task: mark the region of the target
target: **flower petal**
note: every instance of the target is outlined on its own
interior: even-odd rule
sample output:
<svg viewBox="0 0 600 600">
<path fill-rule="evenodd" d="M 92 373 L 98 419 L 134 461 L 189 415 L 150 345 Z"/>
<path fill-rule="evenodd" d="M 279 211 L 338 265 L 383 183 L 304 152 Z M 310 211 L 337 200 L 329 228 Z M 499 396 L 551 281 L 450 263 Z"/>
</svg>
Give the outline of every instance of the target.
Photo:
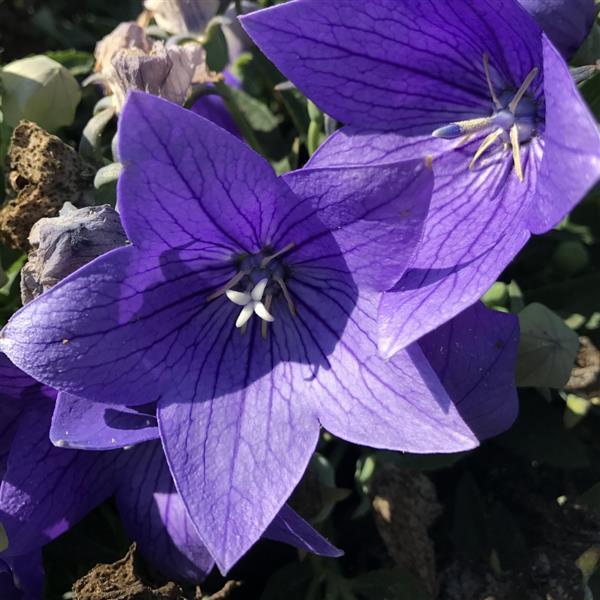
<svg viewBox="0 0 600 600">
<path fill-rule="evenodd" d="M 275 518 L 265 531 L 263 537 L 276 541 L 288 544 L 309 552 L 328 557 L 339 557 L 344 553 L 334 546 L 313 528 L 292 509 L 286 504 L 282 508 Z"/>
<path fill-rule="evenodd" d="M 477 301 L 494 282 L 510 260 L 516 255 L 529 239 L 529 233 L 522 229 L 516 229 L 503 236 L 495 246 L 469 261 L 446 269 L 425 268 L 421 269 L 409 269 L 403 277 L 393 289 L 383 294 L 379 309 L 379 348 L 384 356 L 389 357 L 446 322 Z"/>
<path fill-rule="evenodd" d="M 515 383 L 515 368 L 519 339 L 519 325 L 516 316 L 486 309 L 479 301 L 447 323 L 422 338 L 419 345 L 463 418 L 480 440 L 499 434 L 512 425 L 518 413 L 518 400 Z"/>
<path fill-rule="evenodd" d="M 304 376 L 304 385 L 295 387 L 295 394 L 308 404 L 312 405 L 322 425 L 335 435 L 351 442 L 379 448 L 395 449 L 412 452 L 451 452 L 474 447 L 478 443 L 470 429 L 452 404 L 449 396 L 417 346 L 412 346 L 386 362 L 379 355 L 376 343 L 376 319 L 379 294 L 371 293 L 362 296 L 348 319 L 344 334 L 333 351 L 326 355 L 326 366 L 317 370 L 311 380 Z M 323 351 L 333 334 L 322 303 L 311 302 L 317 295 L 306 286 L 296 295 L 303 300 L 298 307 L 302 327 L 298 328 L 302 346 L 315 345 Z"/>
<path fill-rule="evenodd" d="M 524 154 L 525 180 L 522 184 L 514 174 L 510 156 L 501 153 L 488 163 L 481 164 L 471 171 L 467 168 L 477 146 L 477 140 L 457 149 L 455 143 L 428 137 L 410 139 L 394 134 L 379 134 L 344 128 L 330 138 L 310 160 L 309 168 L 360 161 L 369 164 L 389 164 L 395 161 L 409 160 L 428 154 L 432 156 L 435 175 L 434 190 L 421 241 L 403 277 L 384 294 L 380 307 L 379 348 L 387 358 L 461 312 L 481 297 L 529 238 L 524 222 L 526 213 L 536 200 L 535 195 L 541 151 L 541 147 L 534 141 Z"/>
<path fill-rule="evenodd" d="M 9 545 L 4 555 L 12 557 L 27 553 L 60 535 L 111 494 L 114 488 L 112 463 L 115 459 L 115 452 L 85 452 L 55 448 L 50 442 L 48 435 L 53 403 L 47 402 L 43 407 L 32 409 L 22 415 L 11 448 L 4 477 L 0 486 L 0 520 L 5 528 Z"/>
<path fill-rule="evenodd" d="M 124 447 L 159 438 L 157 423 L 154 414 L 127 407 L 117 407 L 113 405 L 90 401 L 64 393 L 59 393 L 55 404 L 50 431 L 50 441 L 57 447 L 88 450 L 110 450 Z"/>
<path fill-rule="evenodd" d="M 590 31 L 595 19 L 595 0 L 519 0 L 520 4 L 531 14 L 553 43 L 566 58 L 570 58 L 578 49 Z"/>
<path fill-rule="evenodd" d="M 140 248 L 159 247 L 184 248 L 188 251 L 209 253 L 214 260 L 230 261 L 233 254 L 241 252 L 251 253 L 258 252 L 264 242 L 275 234 L 286 205 L 293 205 L 293 197 L 285 184 L 277 178 L 268 162 L 250 149 L 247 145 L 218 126 L 188 110 L 147 94 L 131 93 L 119 123 L 119 155 L 125 167 L 118 184 L 118 204 L 124 227 L 131 241 Z"/>
<path fill-rule="evenodd" d="M 552 228 L 579 202 L 600 177 L 600 135 L 596 122 L 589 109 L 577 90 L 567 65 L 549 41 L 544 36 L 543 47 L 545 79 L 544 81 L 546 121 L 543 135 L 545 143 L 543 158 L 540 167 L 537 192 L 535 202 L 530 205 L 527 223 L 532 233 L 542 233 Z"/>
<path fill-rule="evenodd" d="M 215 284 L 206 282 L 205 261 L 184 251 L 166 250 L 158 255 L 129 246 L 113 251 L 90 263 L 17 312 L 2 332 L 0 345 L 16 364 L 35 377 L 63 391 L 91 400 L 127 405 L 146 404 L 156 399 L 170 379 L 169 369 L 182 351 L 177 344 L 182 332 L 200 309 L 206 306 L 206 296 Z M 220 271 L 213 271 L 209 274 L 218 276 Z"/>
<path fill-rule="evenodd" d="M 422 235 L 423 223 L 427 215 L 433 184 L 433 174 L 422 159 L 408 162 L 371 167 L 340 168 L 336 167 L 306 168 L 286 174 L 284 179 L 298 197 L 309 202 L 317 211 L 318 217 L 331 231 L 343 254 L 354 281 L 360 286 L 380 290 L 386 290 L 393 286 L 404 272 Z"/>
<path fill-rule="evenodd" d="M 276 7 L 256 12 L 241 18 L 244 27 L 260 48 L 278 68 L 324 111 L 344 123 L 407 133 L 430 133 L 438 127 L 453 121 L 488 115 L 491 104 L 483 67 L 483 55 L 487 53 L 505 86 L 517 88 L 534 66 L 541 66 L 540 29 L 513 0 L 422 0 L 418 1 L 373 0 L 368 3 L 346 0 L 327 2 L 320 0 L 296 0 Z"/>
<path fill-rule="evenodd" d="M 14 435 L 18 427 L 20 415 L 37 406 L 43 406 L 46 401 L 53 398 L 56 393 L 34 380 L 12 364 L 6 355 L 0 353 L 0 476 L 3 475 L 7 460 L 12 444 Z"/>
<path fill-rule="evenodd" d="M 223 368 L 219 379 L 210 380 L 204 373 L 201 382 L 196 376 L 180 383 L 171 395 L 162 398 L 158 408 L 159 425 L 167 459 L 179 490 L 202 540 L 224 573 L 256 542 L 273 520 L 302 476 L 318 440 L 319 428 L 317 420 L 302 402 L 290 402 L 291 390 L 301 382 L 288 365 L 280 364 L 267 375 L 251 383 L 253 363 L 273 361 L 266 342 L 262 354 L 244 352 L 238 356 L 247 356 L 237 369 L 247 383 L 241 390 L 227 394 L 216 393 L 214 398 L 198 398 L 197 386 L 223 388 L 222 380 L 233 376 Z M 250 330 L 245 337 L 261 337 Z"/>
<path fill-rule="evenodd" d="M 119 512 L 127 529 L 145 558 L 162 574 L 172 579 L 199 584 L 213 567 L 214 561 L 200 540 L 177 491 L 167 465 L 161 445 L 158 441 L 145 443 L 123 452 L 119 459 L 118 485 L 116 495 Z"/>
<path fill-rule="evenodd" d="M 2 576 L 0 580 L 0 597 L 4 600 L 37 600 L 43 597 L 44 585 L 44 572 L 41 548 L 38 548 L 26 554 L 17 556 L 10 558 L 6 558 L 6 566 L 8 570 L 2 572 Z"/>
<path fill-rule="evenodd" d="M 268 163 L 235 138 L 200 117 L 158 98 L 133 93 L 120 125 L 122 156 L 126 172 L 119 178 L 122 219 L 135 245 L 109 252 L 79 270 L 14 315 L 0 337 L 0 346 L 26 372 L 62 391 L 91 400 L 132 406 L 153 401 L 170 385 L 172 368 L 190 348 L 189 339 L 194 339 L 200 313 L 220 310 L 223 300 L 214 291 L 223 290 L 236 272 L 236 262 L 247 249 L 257 253 L 269 245 L 292 256 L 295 263 L 335 254 L 341 269 L 345 269 L 339 248 L 308 202 L 299 202 L 284 181 L 277 179 Z M 276 317 L 277 305 L 268 309 Z"/>
</svg>

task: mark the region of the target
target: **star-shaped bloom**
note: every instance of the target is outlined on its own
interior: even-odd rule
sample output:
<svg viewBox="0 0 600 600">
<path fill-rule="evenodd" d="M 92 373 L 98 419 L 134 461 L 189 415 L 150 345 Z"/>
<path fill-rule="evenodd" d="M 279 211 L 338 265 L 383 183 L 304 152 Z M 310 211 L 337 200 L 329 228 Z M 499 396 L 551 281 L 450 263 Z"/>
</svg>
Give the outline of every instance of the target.
<svg viewBox="0 0 600 600">
<path fill-rule="evenodd" d="M 384 362 L 377 351 L 377 311 L 382 293 L 401 277 L 421 236 L 432 187 L 432 173 L 423 159 L 381 166 L 325 168 L 276 177 L 270 165 L 241 141 L 201 117 L 156 97 L 134 92 L 127 102 L 119 124 L 119 152 L 124 168 L 118 186 L 118 206 L 130 246 L 111 251 L 82 268 L 16 313 L 3 331 L 0 344 L 18 366 L 53 387 L 91 401 L 133 406 L 156 400 L 160 437 L 174 480 L 201 539 L 222 570 L 227 570 L 264 532 L 299 481 L 316 446 L 321 425 L 338 436 L 355 443 L 414 452 L 450 452 L 474 447 L 480 439 L 505 429 L 515 417 L 516 398 L 512 380 L 516 343 L 516 319 L 477 306 L 426 339 Z"/>
<path fill-rule="evenodd" d="M 379 347 L 389 357 L 479 299 L 533 233 L 543 233 L 558 223 L 600 177 L 600 137 L 596 123 L 579 94 L 563 59 L 523 8 L 514 0 L 384 0 L 323 2 L 319 0 L 294 0 L 242 18 L 245 28 L 278 68 L 324 111 L 347 125 L 327 140 L 307 164 L 310 170 L 342 165 L 379 165 L 431 155 L 436 183 L 422 240 L 404 274 L 386 293 L 379 308 Z"/>
<path fill-rule="evenodd" d="M 13 590 L 16 598 L 41 598 L 43 586 L 41 547 L 62 533 L 113 494 L 125 526 L 140 551 L 155 569 L 174 580 L 199 584 L 215 563 L 198 537 L 181 499 L 175 488 L 160 444 L 158 438 L 156 419 L 151 411 L 85 402 L 67 394 L 57 394 L 56 390 L 40 384 L 19 370 L 0 353 L 0 574 L 0 592 L 2 598 L 10 598 Z M 338 551 L 320 536 L 288 507 L 284 506 L 266 531 L 266 537 L 328 555 L 339 555 Z M 114 450 L 127 445 L 128 450 Z M 90 449 L 110 451 L 95 452 Z"/>
</svg>

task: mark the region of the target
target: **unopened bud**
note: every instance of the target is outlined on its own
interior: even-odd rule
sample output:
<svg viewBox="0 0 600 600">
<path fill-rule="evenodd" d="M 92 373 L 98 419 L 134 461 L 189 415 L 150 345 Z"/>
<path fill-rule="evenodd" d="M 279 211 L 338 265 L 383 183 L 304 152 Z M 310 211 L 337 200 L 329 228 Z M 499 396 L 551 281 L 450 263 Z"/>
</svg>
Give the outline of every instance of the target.
<svg viewBox="0 0 600 600">
<path fill-rule="evenodd" d="M 0 75 L 3 91 L 2 110 L 6 124 L 13 128 L 22 119 L 33 121 L 50 132 L 73 123 L 75 111 L 81 97 L 80 85 L 65 67 L 47 56 L 38 55 L 9 63 L 2 70 Z"/>
</svg>

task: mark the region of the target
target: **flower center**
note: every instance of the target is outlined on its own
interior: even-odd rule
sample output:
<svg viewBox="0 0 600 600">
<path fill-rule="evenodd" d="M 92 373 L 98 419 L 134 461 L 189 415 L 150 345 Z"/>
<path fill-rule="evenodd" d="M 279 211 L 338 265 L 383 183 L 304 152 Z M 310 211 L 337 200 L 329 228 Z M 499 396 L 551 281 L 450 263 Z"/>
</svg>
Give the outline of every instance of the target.
<svg viewBox="0 0 600 600">
<path fill-rule="evenodd" d="M 431 135 L 445 139 L 453 139 L 463 136 L 468 136 L 481 131 L 492 130 L 482 142 L 469 165 L 469 169 L 473 170 L 481 156 L 498 141 L 502 142 L 506 147 L 512 147 L 512 154 L 516 175 L 520 181 L 524 182 L 520 146 L 531 140 L 535 133 L 536 125 L 537 108 L 533 99 L 525 95 L 538 73 L 538 67 L 532 69 L 516 92 L 506 91 L 498 95 L 493 85 L 490 72 L 488 55 L 483 56 L 484 70 L 489 91 L 494 107 L 492 116 L 451 123 L 435 130 Z"/>
<path fill-rule="evenodd" d="M 254 313 L 262 320 L 262 336 L 266 338 L 267 324 L 275 320 L 270 311 L 274 298 L 283 296 L 290 312 L 294 317 L 297 311 L 286 283 L 290 271 L 279 258 L 294 247 L 294 243 L 290 243 L 279 251 L 275 251 L 269 247 L 263 248 L 259 253 L 252 255 L 242 255 L 237 258 L 238 272 L 222 287 L 208 297 L 209 301 L 224 295 L 233 303 L 242 307 L 234 325 L 244 333 L 248 322 Z"/>
</svg>

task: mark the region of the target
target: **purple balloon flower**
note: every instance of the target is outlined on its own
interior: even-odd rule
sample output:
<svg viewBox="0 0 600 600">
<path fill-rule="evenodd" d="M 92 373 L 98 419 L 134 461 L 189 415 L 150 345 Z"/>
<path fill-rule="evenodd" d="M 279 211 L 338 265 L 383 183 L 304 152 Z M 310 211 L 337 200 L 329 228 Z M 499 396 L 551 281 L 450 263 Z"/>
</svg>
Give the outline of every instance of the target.
<svg viewBox="0 0 600 600">
<path fill-rule="evenodd" d="M 579 48 L 589 33 L 594 21 L 596 13 L 596 5 L 594 0 L 518 0 L 521 5 L 532 15 L 553 43 L 567 59 L 573 55 Z"/>
<path fill-rule="evenodd" d="M 0 521 L 2 528 L 0 555 L 0 591 L 5 599 L 13 589 L 15 597 L 39 598 L 44 585 L 40 548 L 67 530 L 96 506 L 113 494 L 126 528 L 144 556 L 158 571 L 175 580 L 199 583 L 213 566 L 214 561 L 199 539 L 180 497 L 175 488 L 159 441 L 142 442 L 158 438 L 156 419 L 151 411 L 90 403 L 68 395 L 41 385 L 12 365 L 4 355 L 0 354 Z M 340 553 L 288 507 L 284 506 L 265 532 L 266 537 L 330 556 L 336 556 Z M 136 447 L 106 452 L 79 451 L 70 448 L 113 449 L 128 444 Z M 51 435 L 58 446 L 53 446 L 48 436 L 53 411 Z M 86 438 L 92 434 L 93 444 Z"/>
<path fill-rule="evenodd" d="M 342 438 L 360 444 L 416 452 L 449 452 L 474 447 L 479 439 L 505 429 L 515 417 L 516 399 L 512 375 L 516 346 L 516 319 L 475 307 L 448 329 L 435 332 L 430 346 L 413 345 L 387 362 L 378 357 L 375 322 L 381 293 L 400 278 L 420 237 L 432 186 L 432 173 L 423 160 L 373 167 L 326 168 L 276 177 L 268 163 L 235 137 L 195 114 L 155 97 L 135 92 L 131 95 L 120 120 L 120 156 L 125 168 L 119 180 L 119 210 L 131 245 L 110 252 L 88 264 L 16 313 L 2 333 L 0 344 L 20 367 L 56 388 L 90 400 L 130 406 L 156 401 L 160 437 L 177 487 L 202 540 L 222 570 L 227 570 L 263 533 L 299 481 L 316 446 L 321 425 Z"/>
<path fill-rule="evenodd" d="M 404 274 L 385 295 L 379 310 L 379 347 L 387 357 L 454 316 L 481 297 L 532 234 L 548 231 L 576 204 L 600 176 L 600 137 L 597 126 L 573 83 L 568 67 L 531 17 L 513 0 L 387 0 L 323 2 L 319 0 L 295 0 L 242 18 L 245 28 L 271 60 L 323 110 L 348 125 L 330 138 L 309 161 L 309 170 L 340 165 L 379 165 L 431 155 L 436 184 L 422 240 Z"/>
</svg>

